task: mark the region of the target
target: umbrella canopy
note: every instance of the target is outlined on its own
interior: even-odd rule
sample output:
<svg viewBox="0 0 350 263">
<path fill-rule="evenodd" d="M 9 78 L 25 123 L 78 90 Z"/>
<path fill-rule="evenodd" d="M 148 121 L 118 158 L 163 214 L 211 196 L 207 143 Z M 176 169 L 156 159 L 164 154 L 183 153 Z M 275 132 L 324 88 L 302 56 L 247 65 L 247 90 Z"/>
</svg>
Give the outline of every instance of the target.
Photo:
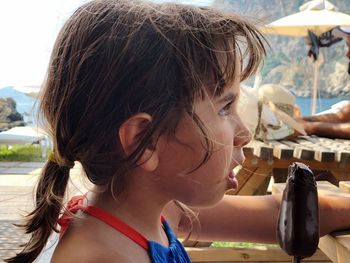
<svg viewBox="0 0 350 263">
<path fill-rule="evenodd" d="M 340 26 L 350 27 L 350 15 L 338 12 L 338 8 L 327 0 L 312 0 L 299 7 L 300 12 L 290 15 L 275 21 L 260 29 L 263 33 L 290 36 L 309 37 L 312 32 L 315 36 L 319 36 L 335 27 Z M 314 63 L 313 62 L 314 71 L 312 93 L 312 114 L 316 114 L 316 106 L 318 83 L 318 70 L 324 59 L 320 59 Z"/>
<path fill-rule="evenodd" d="M 264 33 L 281 35 L 294 36 L 308 36 L 308 31 L 312 31 L 314 34 L 319 35 L 337 26 L 350 26 L 350 16 L 344 13 L 338 12 L 338 8 L 328 1 L 324 0 L 313 0 L 299 7 L 300 12 L 284 17 L 275 21 L 260 29 Z"/>
</svg>

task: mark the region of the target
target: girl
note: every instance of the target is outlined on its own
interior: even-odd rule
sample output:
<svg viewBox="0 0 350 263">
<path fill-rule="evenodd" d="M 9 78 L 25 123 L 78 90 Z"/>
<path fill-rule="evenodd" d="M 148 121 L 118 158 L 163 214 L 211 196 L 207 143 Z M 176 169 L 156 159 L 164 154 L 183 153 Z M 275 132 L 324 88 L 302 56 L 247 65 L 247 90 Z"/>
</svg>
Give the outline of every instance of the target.
<svg viewBox="0 0 350 263">
<path fill-rule="evenodd" d="M 250 139 L 250 134 L 242 123 L 236 108 L 240 82 L 255 72 L 265 52 L 262 36 L 252 24 L 240 17 L 221 13 L 212 9 L 184 5 L 147 3 L 135 0 L 91 1 L 78 9 L 66 23 L 59 34 L 53 51 L 41 101 L 41 108 L 54 142 L 54 153 L 47 162 L 37 187 L 36 208 L 29 216 L 25 225 L 26 231 L 31 237 L 22 252 L 6 262 L 33 262 L 41 252 L 52 231 L 60 231 L 61 236 L 52 258 L 52 262 L 189 262 L 189 258 L 175 235 L 184 236 L 190 233 L 199 240 L 248 240 L 258 242 L 275 242 L 276 219 L 281 196 L 252 197 L 248 196 L 224 196 L 226 189 L 238 187 L 232 170 L 245 160 L 241 149 Z M 321 215 L 328 213 L 321 222 L 322 233 L 350 226 L 350 201 L 334 197 L 320 199 Z M 82 197 L 76 197 L 65 207 L 63 203 L 70 170 L 76 160 L 80 162 L 94 188 Z M 192 227 L 191 213 L 200 221 L 200 227 Z"/>
</svg>

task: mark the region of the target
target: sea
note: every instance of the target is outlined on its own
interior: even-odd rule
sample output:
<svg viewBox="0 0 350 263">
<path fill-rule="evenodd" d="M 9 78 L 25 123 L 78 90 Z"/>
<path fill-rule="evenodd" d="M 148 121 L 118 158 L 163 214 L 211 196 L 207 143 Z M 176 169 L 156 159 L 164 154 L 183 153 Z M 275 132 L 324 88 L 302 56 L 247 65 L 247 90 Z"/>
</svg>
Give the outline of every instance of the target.
<svg viewBox="0 0 350 263">
<path fill-rule="evenodd" d="M 319 113 L 330 109 L 332 105 L 344 100 L 350 100 L 350 98 L 318 98 L 316 102 L 316 113 Z M 300 108 L 302 116 L 306 116 L 311 115 L 312 109 L 312 98 L 298 97 L 296 99 L 296 103 Z"/>
<path fill-rule="evenodd" d="M 36 101 L 33 97 L 25 95 L 30 92 L 35 93 L 39 91 L 39 87 L 34 86 L 30 87 L 18 87 L 8 86 L 0 88 L 0 97 L 12 97 L 16 101 L 17 105 L 17 110 L 23 115 L 25 122 L 31 125 L 36 125 L 36 117 L 37 103 L 34 102 Z M 318 113 L 330 109 L 332 105 L 344 100 L 350 100 L 350 96 L 349 98 L 318 98 L 316 105 L 316 113 Z M 297 97 L 296 99 L 296 103 L 300 108 L 302 116 L 311 115 L 311 108 L 312 102 L 311 98 Z"/>
</svg>

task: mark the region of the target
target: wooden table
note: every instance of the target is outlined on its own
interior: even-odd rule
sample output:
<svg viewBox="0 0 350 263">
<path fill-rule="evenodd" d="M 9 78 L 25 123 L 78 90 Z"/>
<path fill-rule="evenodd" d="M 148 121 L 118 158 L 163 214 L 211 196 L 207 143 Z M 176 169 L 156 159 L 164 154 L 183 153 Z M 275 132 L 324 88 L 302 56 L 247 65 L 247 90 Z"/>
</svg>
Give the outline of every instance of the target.
<svg viewBox="0 0 350 263">
<path fill-rule="evenodd" d="M 327 235 L 321 238 L 320 237 L 319 246 L 320 250 L 332 260 L 332 262 L 339 263 L 346 263 L 350 262 L 350 231 L 346 232 L 336 232 L 330 235 Z M 317 184 L 318 192 L 322 194 L 327 195 L 346 196 L 350 198 L 350 181 L 340 182 L 341 187 L 339 188 L 328 182 L 323 181 L 319 181 Z M 279 193 L 283 192 L 285 185 L 281 183 L 279 184 L 274 184 L 272 187 L 272 193 Z"/>
<path fill-rule="evenodd" d="M 254 140 L 244 148 L 246 159 L 240 170 L 238 171 L 237 178 L 239 182 L 239 187 L 233 194 L 247 195 L 265 194 L 272 175 L 286 178 L 287 174 L 286 168 L 293 162 L 302 162 L 309 166 L 312 170 L 325 171 L 330 171 L 339 181 L 350 180 L 350 140 L 333 139 L 306 136 L 302 136 L 294 140 L 289 140 L 271 141 L 263 142 Z"/>
</svg>

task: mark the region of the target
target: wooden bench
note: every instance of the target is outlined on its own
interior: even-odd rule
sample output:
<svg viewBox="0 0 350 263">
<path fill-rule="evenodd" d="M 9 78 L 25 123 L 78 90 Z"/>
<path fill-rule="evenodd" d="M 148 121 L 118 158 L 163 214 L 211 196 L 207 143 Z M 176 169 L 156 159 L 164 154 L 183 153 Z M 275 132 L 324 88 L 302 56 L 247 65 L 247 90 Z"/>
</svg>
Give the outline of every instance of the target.
<svg viewBox="0 0 350 263">
<path fill-rule="evenodd" d="M 239 184 L 239 188 L 231 194 L 246 195 L 265 194 L 271 178 L 273 175 L 281 177 L 280 181 L 284 182 L 287 175 L 287 167 L 293 162 L 302 162 L 309 166 L 314 170 L 323 171 L 329 171 L 335 176 L 337 180 L 342 181 L 350 180 L 350 140 L 330 139 L 317 137 L 303 136 L 293 140 L 270 141 L 264 142 L 254 140 L 246 146 L 244 148 L 246 159 L 241 168 L 237 173 L 237 177 Z"/>
<path fill-rule="evenodd" d="M 192 262 L 197 263 L 211 262 L 222 263 L 236 263 L 240 262 L 261 263 L 276 262 L 280 263 L 285 262 L 292 262 L 292 257 L 287 255 L 286 253 L 279 248 L 270 247 L 264 246 L 257 246 L 255 247 L 243 247 L 221 248 L 212 247 L 204 248 L 194 248 L 186 247 L 186 251 L 187 251 L 190 257 Z M 303 262 L 316 263 L 331 263 L 330 259 L 320 250 L 316 250 L 318 251 L 311 257 L 303 260 Z"/>
</svg>

